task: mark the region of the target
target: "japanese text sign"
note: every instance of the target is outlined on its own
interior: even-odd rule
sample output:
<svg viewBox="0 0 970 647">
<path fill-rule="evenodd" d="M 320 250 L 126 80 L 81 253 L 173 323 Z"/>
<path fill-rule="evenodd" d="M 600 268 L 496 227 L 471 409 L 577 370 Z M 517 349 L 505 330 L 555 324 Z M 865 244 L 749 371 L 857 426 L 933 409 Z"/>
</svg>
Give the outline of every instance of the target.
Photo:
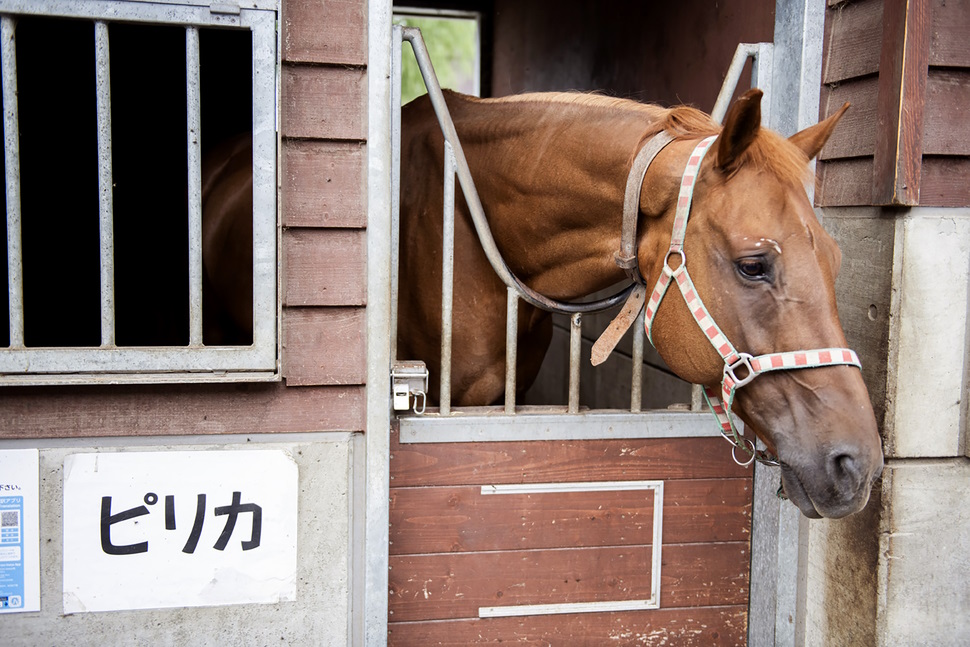
<svg viewBox="0 0 970 647">
<path fill-rule="evenodd" d="M 0 614 L 40 610 L 39 548 L 39 454 L 37 449 L 20 449 L 16 450 L 0 450 Z"/>
<path fill-rule="evenodd" d="M 281 450 L 243 450 L 77 454 L 66 457 L 64 468 L 64 552 L 63 595 L 64 613 L 113 610 L 276 602 L 296 598 L 296 564 L 298 475 L 296 463 Z"/>
</svg>

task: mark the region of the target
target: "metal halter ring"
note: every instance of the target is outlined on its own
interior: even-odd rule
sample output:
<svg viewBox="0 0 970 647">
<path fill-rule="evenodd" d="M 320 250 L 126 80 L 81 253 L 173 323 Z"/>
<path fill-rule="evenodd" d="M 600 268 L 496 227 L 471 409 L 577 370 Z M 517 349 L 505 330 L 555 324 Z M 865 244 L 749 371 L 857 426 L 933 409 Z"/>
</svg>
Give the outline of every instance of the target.
<svg viewBox="0 0 970 647">
<path fill-rule="evenodd" d="M 751 382 L 757 375 L 751 364 L 753 356 L 747 353 L 738 353 L 738 360 L 732 364 L 725 363 L 724 372 L 725 377 L 730 377 L 734 384 L 734 388 L 741 387 Z M 747 373 L 745 377 L 739 378 L 734 371 L 741 367 L 747 368 Z"/>
<path fill-rule="evenodd" d="M 744 447 L 731 439 L 726 437 L 732 444 L 732 458 L 740 467 L 748 467 L 756 460 L 758 452 L 755 443 L 749 439 L 740 435 L 740 439 L 750 447 L 750 456 L 747 461 L 740 461 L 736 455 L 736 451 L 739 447 L 745 449 Z"/>
<path fill-rule="evenodd" d="M 669 263 L 669 259 L 672 254 L 676 254 L 680 255 L 681 259 L 681 263 L 677 269 L 686 266 L 686 255 L 683 249 L 676 249 L 670 248 L 665 256 L 664 261 L 664 268 L 668 270 L 671 275 L 676 270 L 670 267 Z"/>
</svg>

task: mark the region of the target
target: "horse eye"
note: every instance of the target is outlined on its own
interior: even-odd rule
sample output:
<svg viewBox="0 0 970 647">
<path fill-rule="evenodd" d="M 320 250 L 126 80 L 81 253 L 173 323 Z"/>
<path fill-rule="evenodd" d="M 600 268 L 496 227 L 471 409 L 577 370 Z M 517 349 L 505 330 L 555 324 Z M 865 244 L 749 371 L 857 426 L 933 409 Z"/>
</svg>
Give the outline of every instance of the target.
<svg viewBox="0 0 970 647">
<path fill-rule="evenodd" d="M 754 258 L 744 258 L 736 262 L 737 270 L 742 277 L 749 280 L 764 280 L 768 279 L 769 268 L 765 259 L 758 257 Z"/>
</svg>

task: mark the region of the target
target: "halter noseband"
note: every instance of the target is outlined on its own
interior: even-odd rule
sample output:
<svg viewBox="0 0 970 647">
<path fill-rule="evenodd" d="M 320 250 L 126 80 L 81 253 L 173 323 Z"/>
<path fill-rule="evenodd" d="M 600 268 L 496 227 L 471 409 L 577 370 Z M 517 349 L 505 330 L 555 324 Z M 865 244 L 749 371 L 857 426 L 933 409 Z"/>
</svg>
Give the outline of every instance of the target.
<svg viewBox="0 0 970 647">
<path fill-rule="evenodd" d="M 701 162 L 717 136 L 711 136 L 701 141 L 693 150 L 682 177 L 675 215 L 671 241 L 660 276 L 650 298 L 646 304 L 645 331 L 652 345 L 652 330 L 654 318 L 661 302 L 672 281 L 676 283 L 693 317 L 724 362 L 720 393 L 714 388 L 704 387 L 705 398 L 719 425 L 722 436 L 733 444 L 732 456 L 739 465 L 747 466 L 756 460 L 767 464 L 778 465 L 778 460 L 765 452 L 757 449 L 755 443 L 737 432 L 730 413 L 736 391 L 764 372 L 842 365 L 861 367 L 857 354 L 848 348 L 834 348 L 774 353 L 757 356 L 738 352 L 714 321 L 701 300 L 687 269 L 687 260 L 684 250 L 684 242 L 695 182 Z M 735 452 L 739 447 L 750 457 L 745 461 L 739 460 Z M 677 269 L 671 269 L 670 260 L 675 255 L 681 257 Z"/>
</svg>

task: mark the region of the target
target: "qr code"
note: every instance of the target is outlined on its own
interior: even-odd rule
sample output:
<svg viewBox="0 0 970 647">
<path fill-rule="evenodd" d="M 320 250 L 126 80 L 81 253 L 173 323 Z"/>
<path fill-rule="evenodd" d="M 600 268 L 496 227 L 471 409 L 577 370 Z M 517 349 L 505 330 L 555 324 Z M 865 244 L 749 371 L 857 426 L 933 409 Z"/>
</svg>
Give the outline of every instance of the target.
<svg viewBox="0 0 970 647">
<path fill-rule="evenodd" d="M 19 511 L 15 510 L 7 511 L 0 512 L 0 527 L 15 527 L 19 526 Z"/>
</svg>

